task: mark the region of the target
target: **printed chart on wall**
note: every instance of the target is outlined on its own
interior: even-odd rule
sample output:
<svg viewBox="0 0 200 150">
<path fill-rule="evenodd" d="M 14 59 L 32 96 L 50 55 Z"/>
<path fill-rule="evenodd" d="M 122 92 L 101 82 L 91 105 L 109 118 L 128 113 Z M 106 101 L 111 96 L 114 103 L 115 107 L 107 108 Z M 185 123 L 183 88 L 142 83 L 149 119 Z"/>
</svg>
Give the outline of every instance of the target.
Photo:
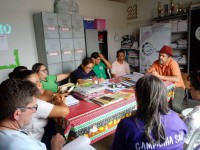
<svg viewBox="0 0 200 150">
<path fill-rule="evenodd" d="M 0 24 L 0 57 L 1 55 L 0 64 L 0 70 L 14 68 L 20 65 L 19 62 L 18 51 L 17 49 L 11 50 L 9 49 L 8 40 L 9 39 L 7 39 L 12 30 L 10 24 Z"/>
<path fill-rule="evenodd" d="M 0 57 L 1 55 L 0 64 L 0 70 L 14 68 L 20 65 L 19 61 L 18 50 L 16 49 L 13 50 L 1 51 L 0 52 Z"/>
<path fill-rule="evenodd" d="M 169 45 L 170 47 L 171 41 L 171 25 L 170 23 L 167 23 L 163 24 L 156 24 L 152 26 L 149 26 L 140 28 L 140 72 L 143 73 L 151 66 L 154 61 L 158 59 L 158 56 L 159 52 L 163 45 Z"/>
</svg>

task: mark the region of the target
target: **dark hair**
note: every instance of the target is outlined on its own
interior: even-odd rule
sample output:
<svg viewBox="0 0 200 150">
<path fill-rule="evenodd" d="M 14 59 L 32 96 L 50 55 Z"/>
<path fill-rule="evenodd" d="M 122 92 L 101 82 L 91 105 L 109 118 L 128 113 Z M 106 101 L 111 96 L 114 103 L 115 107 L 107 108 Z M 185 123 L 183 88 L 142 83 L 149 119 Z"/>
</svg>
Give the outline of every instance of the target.
<svg viewBox="0 0 200 150">
<path fill-rule="evenodd" d="M 0 86 L 0 104 L 1 102 L 0 109 L 0 121 L 1 121 L 7 118 L 19 107 L 25 107 L 30 103 L 31 103 L 33 99 L 32 98 L 33 96 L 36 97 L 38 96 L 39 92 L 38 88 L 32 83 L 29 81 L 22 80 L 18 79 L 8 79 L 4 81 L 3 81 Z"/>
<path fill-rule="evenodd" d="M 120 53 L 125 53 L 124 50 L 120 49 L 121 50 L 118 50 L 116 54 L 117 54 L 117 58 L 119 54 Z"/>
<path fill-rule="evenodd" d="M 200 70 L 195 70 L 197 71 L 191 71 L 188 77 L 188 81 L 189 80 L 192 87 L 197 90 L 200 90 Z"/>
<path fill-rule="evenodd" d="M 93 62 L 91 58 L 87 57 L 82 60 L 82 65 L 86 66 L 91 63 L 93 64 Z"/>
<path fill-rule="evenodd" d="M 98 52 L 94 52 L 91 54 L 91 58 L 93 58 L 97 59 L 99 57 L 99 53 Z"/>
<path fill-rule="evenodd" d="M 16 74 L 23 70 L 27 70 L 27 67 L 23 66 L 17 66 L 19 67 L 15 67 L 12 72 L 11 71 L 8 75 L 10 79 L 15 77 Z"/>
<path fill-rule="evenodd" d="M 42 65 L 43 67 L 43 65 L 46 66 L 44 64 L 40 63 L 36 63 L 32 66 L 32 70 L 34 73 L 38 73 Z"/>
<path fill-rule="evenodd" d="M 158 78 L 157 77 L 150 74 L 148 74 L 140 78 L 136 84 L 136 93 L 138 108 L 137 106 L 136 116 L 140 119 L 144 121 L 145 125 L 144 130 L 145 130 L 145 134 L 147 138 L 152 144 L 156 143 L 160 143 L 161 144 L 165 142 L 166 138 L 166 134 L 163 126 L 161 120 L 161 115 L 166 114 L 170 111 L 169 110 L 167 100 L 167 89 L 163 82 Z"/>
<path fill-rule="evenodd" d="M 24 70 L 22 71 L 17 74 L 16 74 L 15 78 L 19 78 L 20 79 L 25 80 L 31 76 L 32 74 L 36 74 L 31 70 Z"/>
</svg>

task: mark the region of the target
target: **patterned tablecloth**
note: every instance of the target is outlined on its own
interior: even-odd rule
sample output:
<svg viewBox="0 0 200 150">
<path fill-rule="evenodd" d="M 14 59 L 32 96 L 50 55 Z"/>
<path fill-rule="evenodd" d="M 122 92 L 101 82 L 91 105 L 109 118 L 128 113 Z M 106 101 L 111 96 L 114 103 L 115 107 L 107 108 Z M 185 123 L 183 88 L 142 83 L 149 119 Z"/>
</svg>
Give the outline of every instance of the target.
<svg viewBox="0 0 200 150">
<path fill-rule="evenodd" d="M 117 125 L 122 118 L 130 116 L 132 111 L 136 109 L 136 105 L 135 96 L 127 100 L 123 100 L 116 103 L 110 105 L 104 106 L 103 107 L 96 104 L 84 101 L 80 101 L 80 103 L 76 105 L 72 106 L 69 107 L 70 111 L 70 114 L 64 118 L 57 118 L 57 122 L 64 130 L 64 134 L 66 138 L 72 139 L 82 135 L 89 137 L 91 139 L 91 143 L 93 143 L 115 132 Z M 173 99 L 175 86 L 173 83 L 166 81 L 165 84 L 167 86 L 168 92 L 168 100 Z"/>
</svg>

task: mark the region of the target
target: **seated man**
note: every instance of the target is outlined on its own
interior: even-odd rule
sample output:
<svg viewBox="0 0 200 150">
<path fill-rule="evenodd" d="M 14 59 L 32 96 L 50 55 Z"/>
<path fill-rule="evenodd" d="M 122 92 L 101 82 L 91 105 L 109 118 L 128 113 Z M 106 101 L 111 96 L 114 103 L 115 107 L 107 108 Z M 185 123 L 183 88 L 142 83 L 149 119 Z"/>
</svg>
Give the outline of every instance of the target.
<svg viewBox="0 0 200 150">
<path fill-rule="evenodd" d="M 192 136 L 194 133 L 196 129 L 200 128 L 200 118 L 199 120 L 200 112 L 200 106 L 196 106 L 184 119 L 185 122 L 188 127 L 188 133 L 185 138 L 185 143 L 188 144 L 189 144 L 190 141 Z M 194 71 L 196 72 L 191 72 L 189 76 L 190 86 L 190 91 L 192 98 L 192 99 L 200 101 L 200 72 L 198 71 Z"/>
<path fill-rule="evenodd" d="M 128 74 L 130 74 L 130 67 L 128 63 L 124 61 L 125 59 L 125 54 L 123 50 L 118 50 L 117 53 L 117 60 L 112 64 L 112 68 L 111 71 L 112 77 L 117 77 L 122 76 Z"/>
<path fill-rule="evenodd" d="M 42 84 L 40 82 L 38 75 L 30 70 L 26 70 L 19 72 L 15 77 L 23 80 L 27 80 L 30 81 L 35 84 L 38 89 L 39 90 L 41 95 L 39 97 L 36 102 L 38 106 L 37 112 L 33 114 L 32 120 L 29 124 L 29 125 L 23 127 L 21 130 L 25 131 L 28 135 L 35 138 L 36 139 L 41 141 L 46 144 L 47 149 L 51 149 L 51 138 L 56 134 L 55 125 L 54 121 L 50 118 L 57 117 L 62 117 L 68 115 L 69 111 L 69 109 L 66 104 L 62 102 L 65 98 L 63 94 L 63 96 L 59 94 L 53 95 L 53 92 L 50 91 L 48 92 L 42 88 Z M 51 102 L 55 104 L 56 105 L 54 105 L 48 102 Z M 42 99 L 45 98 L 47 99 Z"/>
<path fill-rule="evenodd" d="M 172 109 L 177 112 L 181 112 L 183 99 L 185 95 L 185 90 L 184 92 L 185 87 L 181 74 L 179 66 L 177 62 L 170 57 L 174 54 L 172 54 L 172 48 L 168 46 L 163 46 L 160 51 L 158 60 L 155 61 L 152 65 L 147 71 L 146 73 L 151 73 L 156 76 L 163 80 L 167 80 L 170 81 L 175 82 L 175 87 L 176 85 L 174 99 L 172 102 Z"/>
<path fill-rule="evenodd" d="M 102 54 L 95 52 L 91 54 L 91 57 L 95 65 L 94 64 L 93 69 L 95 73 L 98 78 L 102 78 L 106 79 L 108 78 L 106 74 L 106 69 L 110 69 L 112 68 L 112 64 L 107 60 L 106 60 Z"/>
<path fill-rule="evenodd" d="M 0 109 L 0 149 L 5 150 L 3 149 L 10 150 L 26 149 L 33 150 L 46 150 L 46 148 L 44 144 L 30 137 L 23 132 L 20 131 L 24 126 L 29 124 L 32 119 L 32 115 L 37 111 L 36 97 L 38 96 L 39 92 L 39 91 L 36 86 L 32 83 L 28 81 L 23 81 L 16 79 L 9 79 L 1 83 L 0 88 L 0 104 L 1 102 Z M 65 142 L 64 138 L 59 134 L 57 134 L 57 135 L 53 137 L 51 142 L 52 144 L 52 150 L 56 150 L 61 149 Z"/>
</svg>

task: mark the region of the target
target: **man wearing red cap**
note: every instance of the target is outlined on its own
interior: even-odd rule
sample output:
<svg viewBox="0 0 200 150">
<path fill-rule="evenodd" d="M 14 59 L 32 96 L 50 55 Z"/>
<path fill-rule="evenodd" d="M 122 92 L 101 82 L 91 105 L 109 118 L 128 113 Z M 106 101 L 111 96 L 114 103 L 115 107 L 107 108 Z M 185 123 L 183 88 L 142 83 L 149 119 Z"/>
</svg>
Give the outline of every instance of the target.
<svg viewBox="0 0 200 150">
<path fill-rule="evenodd" d="M 176 85 L 174 99 L 172 102 L 172 109 L 178 112 L 180 112 L 182 109 L 182 104 L 185 93 L 184 90 L 185 90 L 185 86 L 182 78 L 179 66 L 177 62 L 170 57 L 173 56 L 172 52 L 172 48 L 164 45 L 161 49 L 159 53 L 159 57 L 152 65 L 147 71 L 146 73 L 151 73 L 156 76 L 163 80 L 166 80 L 170 81 L 175 82 L 175 87 Z"/>
</svg>

